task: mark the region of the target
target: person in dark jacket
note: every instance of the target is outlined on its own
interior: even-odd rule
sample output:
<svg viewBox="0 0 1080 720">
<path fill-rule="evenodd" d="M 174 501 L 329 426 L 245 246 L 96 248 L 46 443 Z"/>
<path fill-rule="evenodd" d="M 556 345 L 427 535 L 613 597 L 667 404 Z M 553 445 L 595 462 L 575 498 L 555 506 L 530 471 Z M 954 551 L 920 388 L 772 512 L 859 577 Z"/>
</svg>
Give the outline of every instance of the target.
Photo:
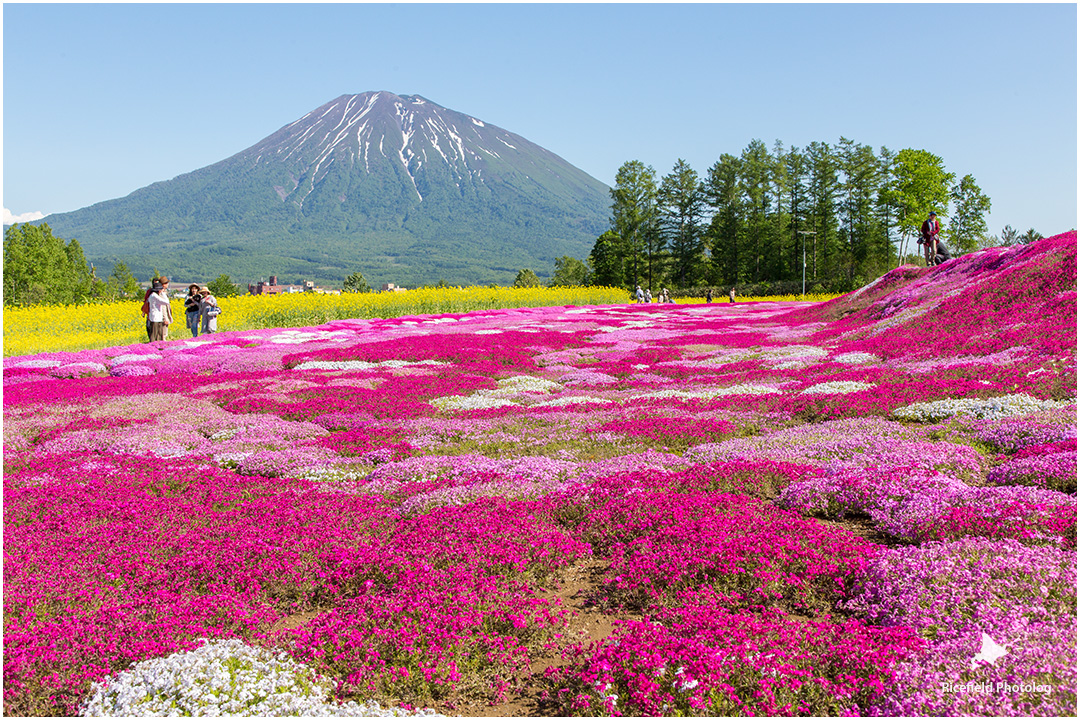
<svg viewBox="0 0 1080 720">
<path fill-rule="evenodd" d="M 186 324 L 191 333 L 193 338 L 197 338 L 199 334 L 200 310 L 201 297 L 199 284 L 190 284 L 188 290 L 188 294 L 185 299 L 184 303 L 186 318 Z"/>
<path fill-rule="evenodd" d="M 924 246 L 924 254 L 927 266 L 934 265 L 937 252 L 937 244 L 939 240 L 940 225 L 935 212 L 930 212 L 928 218 L 922 223 L 920 234 L 919 244 Z"/>
</svg>

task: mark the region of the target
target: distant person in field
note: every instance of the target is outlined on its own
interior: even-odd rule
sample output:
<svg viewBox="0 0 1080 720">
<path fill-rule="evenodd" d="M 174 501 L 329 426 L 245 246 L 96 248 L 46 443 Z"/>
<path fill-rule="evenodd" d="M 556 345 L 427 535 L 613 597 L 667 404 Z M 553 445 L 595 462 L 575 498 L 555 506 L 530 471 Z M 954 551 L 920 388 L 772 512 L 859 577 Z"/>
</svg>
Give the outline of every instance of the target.
<svg viewBox="0 0 1080 720">
<path fill-rule="evenodd" d="M 148 310 L 147 317 L 149 328 L 149 342 L 165 341 L 165 328 L 172 322 L 171 305 L 163 284 L 158 280 L 152 284 L 146 300 Z"/>
<path fill-rule="evenodd" d="M 734 303 L 737 301 L 735 300 L 736 294 L 735 287 L 732 287 L 730 291 L 729 292 L 729 303 Z"/>
<path fill-rule="evenodd" d="M 163 287 L 163 293 L 166 298 L 169 298 L 169 278 L 166 276 L 161 276 L 159 279 Z M 169 322 L 164 327 L 163 340 L 167 340 L 169 335 L 169 331 L 172 320 L 171 310 L 170 309 Z"/>
<path fill-rule="evenodd" d="M 924 245 L 924 254 L 927 266 L 936 265 L 937 246 L 940 230 L 940 225 L 935 212 L 930 212 L 928 218 L 922 223 L 919 244 Z"/>
<path fill-rule="evenodd" d="M 652 299 L 651 289 L 647 288 L 644 295 L 646 304 L 652 304 Z"/>
<path fill-rule="evenodd" d="M 204 286 L 200 288 L 200 308 L 201 330 L 202 334 L 209 334 L 217 332 L 218 326 L 217 318 L 221 311 L 216 299 L 205 285 Z"/>
<path fill-rule="evenodd" d="M 708 303 L 712 303 L 714 297 L 712 288 L 707 289 L 706 298 L 706 302 Z"/>
<path fill-rule="evenodd" d="M 149 297 L 154 291 L 154 286 L 160 284 L 160 278 L 156 276 L 152 278 L 150 285 L 145 292 L 141 309 L 141 313 L 145 318 L 145 322 L 148 339 L 151 339 L 151 329 L 149 315 L 150 306 L 149 303 Z"/>
<path fill-rule="evenodd" d="M 184 302 L 186 319 L 186 326 L 190 331 L 193 338 L 197 338 L 199 334 L 200 310 L 200 303 L 201 299 L 200 286 L 196 284 L 190 284 L 188 290 L 188 294 L 185 298 Z"/>
<path fill-rule="evenodd" d="M 635 294 L 636 302 L 640 304 L 645 302 L 645 298 L 644 292 L 639 284 L 636 288 Z"/>
</svg>

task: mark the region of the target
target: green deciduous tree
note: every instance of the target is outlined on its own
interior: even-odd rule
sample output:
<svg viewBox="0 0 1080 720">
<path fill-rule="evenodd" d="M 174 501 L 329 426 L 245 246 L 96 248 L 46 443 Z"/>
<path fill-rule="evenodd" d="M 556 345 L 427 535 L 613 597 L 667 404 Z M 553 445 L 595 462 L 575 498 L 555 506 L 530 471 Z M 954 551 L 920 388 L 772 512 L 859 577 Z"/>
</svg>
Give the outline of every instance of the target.
<svg viewBox="0 0 1080 720">
<path fill-rule="evenodd" d="M 548 286 L 555 287 L 574 287 L 588 285 L 590 273 L 586 264 L 579 259 L 568 256 L 563 256 L 555 260 L 555 272 Z"/>
<path fill-rule="evenodd" d="M 13 224 L 4 233 L 4 305 L 21 306 L 41 304 L 72 304 L 86 301 L 99 292 L 79 243 L 75 239 L 67 242 L 53 235 L 49 225 Z"/>
<path fill-rule="evenodd" d="M 608 230 L 597 238 L 589 257 L 589 263 L 593 269 L 592 284 L 601 286 L 620 287 L 624 285 L 626 260 L 623 251 L 623 241 L 614 230 Z"/>
<path fill-rule="evenodd" d="M 522 288 L 537 287 L 541 286 L 541 282 L 538 276 L 530 269 L 523 269 L 518 272 L 512 287 Z"/>
<path fill-rule="evenodd" d="M 233 283 L 227 274 L 222 274 L 206 285 L 213 295 L 217 297 L 234 297 L 242 294 L 242 289 Z"/>
<path fill-rule="evenodd" d="M 114 266 L 112 271 L 106 282 L 106 297 L 110 299 L 130 299 L 142 297 L 143 291 L 134 275 L 133 275 L 124 261 L 118 261 Z"/>
<path fill-rule="evenodd" d="M 991 210 L 991 200 L 976 183 L 973 175 L 967 174 L 951 190 L 951 198 L 953 205 L 950 226 L 946 234 L 960 252 L 970 252 L 978 248 L 980 238 L 988 231 L 984 215 Z"/>
<path fill-rule="evenodd" d="M 362 274 L 358 270 L 345 278 L 342 288 L 343 292 L 350 293 L 364 293 L 371 292 L 371 288 Z"/>
<path fill-rule="evenodd" d="M 946 171 L 941 158 L 925 150 L 903 149 L 896 155 L 894 192 L 900 215 L 898 223 L 905 238 L 917 236 L 922 223 L 932 210 L 940 216 L 944 214 L 950 198 L 950 186 L 956 176 Z"/>
</svg>

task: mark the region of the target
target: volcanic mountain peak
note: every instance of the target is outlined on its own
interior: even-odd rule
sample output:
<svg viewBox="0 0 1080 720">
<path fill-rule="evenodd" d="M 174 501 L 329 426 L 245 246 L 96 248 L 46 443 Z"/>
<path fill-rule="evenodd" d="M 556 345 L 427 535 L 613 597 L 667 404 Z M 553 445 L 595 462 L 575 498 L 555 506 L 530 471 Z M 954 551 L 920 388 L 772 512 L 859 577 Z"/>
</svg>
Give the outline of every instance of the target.
<svg viewBox="0 0 1080 720">
<path fill-rule="evenodd" d="M 223 272 L 245 280 L 273 274 L 335 282 L 358 270 L 372 281 L 417 284 L 442 280 L 459 284 L 511 282 L 520 268 L 533 268 L 543 276 L 560 256 L 586 257 L 595 238 L 606 228 L 610 200 L 607 187 L 553 153 L 509 131 L 416 95 L 402 96 L 382 91 L 340 96 L 283 127 L 251 147 L 214 164 L 75 212 L 45 218 L 60 237 L 77 237 L 90 260 L 105 268 L 122 259 L 140 276 L 164 266 L 193 279 L 209 279 Z"/>
<path fill-rule="evenodd" d="M 458 185 L 464 180 L 482 184 L 493 160 L 512 165 L 523 159 L 534 165 L 529 156 L 541 154 L 550 162 L 565 164 L 561 159 L 519 136 L 470 116 L 440 106 L 418 95 L 400 96 L 383 91 L 343 95 L 300 118 L 237 156 L 258 163 L 285 163 L 296 178 L 305 177 L 305 187 L 291 198 L 299 205 L 326 175 L 333 163 L 362 167 L 365 173 L 373 173 L 373 166 L 387 160 L 399 162 L 419 202 L 425 198 L 417 179 L 432 163 L 444 166 Z"/>
</svg>

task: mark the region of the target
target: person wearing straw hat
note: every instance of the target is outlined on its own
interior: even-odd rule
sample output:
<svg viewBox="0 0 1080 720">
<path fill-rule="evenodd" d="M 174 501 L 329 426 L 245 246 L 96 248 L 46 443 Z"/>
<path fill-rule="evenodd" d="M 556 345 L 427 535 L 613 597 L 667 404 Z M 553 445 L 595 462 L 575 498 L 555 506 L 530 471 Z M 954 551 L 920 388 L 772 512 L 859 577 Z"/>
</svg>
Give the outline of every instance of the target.
<svg viewBox="0 0 1080 720">
<path fill-rule="evenodd" d="M 199 305 L 200 309 L 201 331 L 204 335 L 217 332 L 217 318 L 221 311 L 216 299 L 212 294 L 208 287 L 202 286 L 200 289 L 201 300 Z"/>
</svg>

